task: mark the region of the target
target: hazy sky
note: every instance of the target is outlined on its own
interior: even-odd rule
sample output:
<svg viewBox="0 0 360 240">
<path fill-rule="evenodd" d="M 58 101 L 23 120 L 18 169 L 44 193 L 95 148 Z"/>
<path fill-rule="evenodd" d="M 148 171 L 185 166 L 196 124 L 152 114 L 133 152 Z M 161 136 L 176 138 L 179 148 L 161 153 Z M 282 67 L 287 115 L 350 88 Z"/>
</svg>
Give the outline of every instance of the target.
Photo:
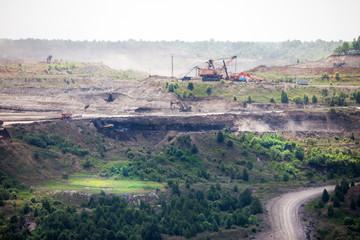
<svg viewBox="0 0 360 240">
<path fill-rule="evenodd" d="M 225 0 L 129 0 L 125 1 L 119 0 L 62 0 L 58 1 L 40 0 L 0 0 L 0 38 L 18 39 L 23 38 L 58 39 L 85 40 L 109 40 L 113 41 L 133 39 L 140 40 L 176 40 L 195 41 L 211 39 L 225 41 L 281 41 L 298 39 L 304 41 L 311 41 L 319 39 L 328 40 L 342 40 L 349 41 L 360 35 L 360 0 Z"/>
</svg>

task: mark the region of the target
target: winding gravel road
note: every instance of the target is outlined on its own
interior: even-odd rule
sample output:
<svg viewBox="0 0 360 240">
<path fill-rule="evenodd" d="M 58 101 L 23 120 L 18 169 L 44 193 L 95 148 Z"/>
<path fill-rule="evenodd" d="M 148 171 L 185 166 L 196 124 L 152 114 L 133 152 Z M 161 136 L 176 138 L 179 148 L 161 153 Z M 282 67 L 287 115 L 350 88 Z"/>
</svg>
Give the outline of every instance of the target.
<svg viewBox="0 0 360 240">
<path fill-rule="evenodd" d="M 268 203 L 267 208 L 268 209 L 271 226 L 271 236 L 265 239 L 282 240 L 300 240 L 307 239 L 300 219 L 299 212 L 300 206 L 307 201 L 321 195 L 325 188 L 329 192 L 334 190 L 335 186 L 331 185 L 332 186 L 326 186 L 306 189 L 295 192 L 288 193 L 274 199 Z"/>
</svg>

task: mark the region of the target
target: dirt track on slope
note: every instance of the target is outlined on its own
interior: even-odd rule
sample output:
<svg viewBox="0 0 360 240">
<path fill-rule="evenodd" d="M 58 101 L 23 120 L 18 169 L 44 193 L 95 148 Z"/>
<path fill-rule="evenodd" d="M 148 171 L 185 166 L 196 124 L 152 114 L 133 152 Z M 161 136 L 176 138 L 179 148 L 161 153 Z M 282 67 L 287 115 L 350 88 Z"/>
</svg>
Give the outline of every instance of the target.
<svg viewBox="0 0 360 240">
<path fill-rule="evenodd" d="M 296 239 L 301 240 L 306 239 L 305 231 L 300 219 L 299 212 L 300 206 L 304 203 L 312 199 L 321 195 L 325 188 L 329 192 L 333 190 L 335 186 L 331 185 L 331 186 L 318 187 L 301 190 L 295 192 L 287 193 L 271 200 L 267 205 L 267 210 L 269 214 L 269 218 L 271 225 L 271 232 L 267 234 L 268 233 L 264 233 L 257 239 L 289 240 L 289 239 L 294 240 Z"/>
</svg>

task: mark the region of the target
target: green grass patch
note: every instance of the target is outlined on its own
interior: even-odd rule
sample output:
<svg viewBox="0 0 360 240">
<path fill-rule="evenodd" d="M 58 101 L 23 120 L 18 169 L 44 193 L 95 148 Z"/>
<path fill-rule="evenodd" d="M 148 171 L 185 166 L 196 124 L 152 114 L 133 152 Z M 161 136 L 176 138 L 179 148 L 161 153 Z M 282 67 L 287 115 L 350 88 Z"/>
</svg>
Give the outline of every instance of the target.
<svg viewBox="0 0 360 240">
<path fill-rule="evenodd" d="M 133 194 L 147 192 L 162 188 L 164 185 L 156 182 L 145 181 L 123 180 L 117 180 L 111 179 L 99 178 L 80 176 L 76 176 L 69 179 L 64 180 L 52 180 L 44 183 L 40 188 L 44 190 L 48 190 L 55 191 L 57 190 L 62 191 L 68 191 L 72 190 L 90 193 L 98 193 L 102 190 L 108 193 L 114 194 L 135 193 Z"/>
</svg>

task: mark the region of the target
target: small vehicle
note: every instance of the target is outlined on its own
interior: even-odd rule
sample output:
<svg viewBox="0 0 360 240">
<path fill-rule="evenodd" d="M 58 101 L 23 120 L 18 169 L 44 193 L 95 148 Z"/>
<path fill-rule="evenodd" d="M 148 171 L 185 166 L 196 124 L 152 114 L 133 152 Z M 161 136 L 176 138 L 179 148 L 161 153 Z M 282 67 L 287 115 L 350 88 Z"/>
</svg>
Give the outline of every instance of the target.
<svg viewBox="0 0 360 240">
<path fill-rule="evenodd" d="M 63 113 L 58 117 L 62 120 L 66 120 L 66 119 L 70 120 L 72 118 L 72 114 L 67 113 Z"/>
</svg>

